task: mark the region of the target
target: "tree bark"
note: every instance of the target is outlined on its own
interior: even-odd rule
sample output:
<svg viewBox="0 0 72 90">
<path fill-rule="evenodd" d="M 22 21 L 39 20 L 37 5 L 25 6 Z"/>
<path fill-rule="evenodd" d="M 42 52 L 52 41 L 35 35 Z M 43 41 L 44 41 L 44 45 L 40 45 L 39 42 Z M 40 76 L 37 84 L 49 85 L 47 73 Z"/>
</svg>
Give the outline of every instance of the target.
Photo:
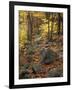
<svg viewBox="0 0 72 90">
<path fill-rule="evenodd" d="M 30 12 L 28 12 L 28 17 L 27 15 L 28 21 L 28 39 L 31 43 L 32 41 L 32 16 Z"/>
<path fill-rule="evenodd" d="M 52 41 L 53 31 L 53 12 L 52 14 L 52 18 L 51 22 L 52 20 L 51 31 L 51 38 L 50 38 Z"/>
<path fill-rule="evenodd" d="M 58 37 L 60 34 L 60 13 L 58 13 Z"/>
<path fill-rule="evenodd" d="M 47 13 L 46 11 L 46 18 L 48 21 L 48 40 L 50 40 L 50 34 L 49 23 L 49 19 L 50 13 Z"/>
</svg>

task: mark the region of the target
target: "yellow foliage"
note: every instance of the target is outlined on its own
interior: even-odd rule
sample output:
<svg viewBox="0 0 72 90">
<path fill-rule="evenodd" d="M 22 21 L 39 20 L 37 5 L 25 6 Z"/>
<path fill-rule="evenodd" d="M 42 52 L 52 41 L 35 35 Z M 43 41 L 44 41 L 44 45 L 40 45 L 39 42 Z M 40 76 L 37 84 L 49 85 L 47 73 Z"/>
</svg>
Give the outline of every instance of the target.
<svg viewBox="0 0 72 90">
<path fill-rule="evenodd" d="M 23 29 L 19 31 L 19 42 L 20 40 L 19 44 L 20 42 L 20 47 L 24 47 L 24 44 L 27 40 L 27 32 Z"/>
<path fill-rule="evenodd" d="M 51 32 L 49 31 L 57 32 L 58 26 L 58 21 L 55 20 L 53 23 L 52 19 L 53 17 L 51 14 L 48 20 L 46 17 L 46 13 L 44 12 L 36 12 L 38 11 L 34 12 L 36 11 L 30 11 L 32 12 L 29 11 L 33 18 L 38 18 L 38 19 L 43 21 L 43 23 L 39 26 L 33 28 L 34 30 L 32 31 L 38 30 L 38 28 L 39 28 L 41 32 L 40 33 L 41 36 L 39 37 L 44 37 L 45 38 L 48 32 L 48 31 Z M 28 11 L 26 11 L 20 10 L 19 13 L 19 23 L 20 21 L 19 26 L 19 44 L 20 48 L 24 47 L 24 45 L 27 41 L 27 31 L 29 27 L 28 26 L 28 18 L 27 14 L 28 16 Z M 58 18 L 58 17 L 57 13 L 55 17 L 57 17 L 54 19 Z M 63 17 L 63 14 L 61 14 L 61 17 Z M 61 24 L 61 30 L 62 28 L 62 22 Z M 33 22 L 30 23 L 33 24 Z M 35 34 L 31 34 L 33 35 Z M 35 23 L 35 22 L 34 21 L 34 23 Z M 52 29 L 53 29 L 53 30 L 52 31 Z M 33 37 L 34 37 L 35 36 L 33 36 Z M 49 29 L 49 30 L 48 30 L 48 29 Z"/>
<path fill-rule="evenodd" d="M 24 11 L 19 11 L 19 15 L 22 16 L 24 16 Z"/>
<path fill-rule="evenodd" d="M 47 33 L 48 31 L 48 24 L 42 24 L 41 27 L 43 31 L 43 33 Z"/>
</svg>

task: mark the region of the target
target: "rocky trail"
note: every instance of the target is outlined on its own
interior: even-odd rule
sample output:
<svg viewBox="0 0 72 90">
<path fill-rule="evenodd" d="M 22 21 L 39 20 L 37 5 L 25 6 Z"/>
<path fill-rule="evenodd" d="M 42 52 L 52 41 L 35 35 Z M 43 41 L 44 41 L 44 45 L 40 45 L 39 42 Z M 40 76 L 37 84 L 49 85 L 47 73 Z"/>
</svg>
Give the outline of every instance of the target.
<svg viewBox="0 0 72 90">
<path fill-rule="evenodd" d="M 21 54 L 20 59 L 20 67 L 19 72 L 20 76 L 19 74 L 20 77 L 18 78 L 22 79 L 25 78 L 23 79 L 27 78 L 25 79 L 30 78 L 44 78 L 48 77 L 46 78 L 51 77 L 62 77 L 63 75 L 63 50 L 62 46 L 58 44 L 58 46 L 56 42 L 52 43 L 51 41 L 51 43 L 47 43 L 47 44 L 41 40 L 43 43 L 37 44 L 39 45 L 35 47 L 35 46 L 31 48 L 30 46 L 30 52 L 27 51 L 29 50 L 25 48 L 23 52 L 23 54 Z"/>
</svg>

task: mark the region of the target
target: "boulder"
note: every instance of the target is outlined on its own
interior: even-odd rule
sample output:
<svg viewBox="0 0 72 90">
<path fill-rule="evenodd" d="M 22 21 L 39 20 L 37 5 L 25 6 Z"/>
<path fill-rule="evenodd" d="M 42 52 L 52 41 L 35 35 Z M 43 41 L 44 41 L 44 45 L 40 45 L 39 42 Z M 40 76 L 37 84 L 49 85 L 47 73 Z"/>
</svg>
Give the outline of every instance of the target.
<svg viewBox="0 0 72 90">
<path fill-rule="evenodd" d="M 26 70 L 24 70 L 21 74 L 20 72 L 19 78 L 22 79 L 29 78 L 30 76 L 28 71 Z"/>
<path fill-rule="evenodd" d="M 23 65 L 24 69 L 29 69 L 27 68 L 31 65 L 27 63 L 28 64 L 25 64 Z"/>
<path fill-rule="evenodd" d="M 26 70 L 28 69 L 30 64 L 25 64 L 21 66 L 19 73 L 19 77 L 20 79 L 25 77 L 23 76 L 27 77 L 25 76 L 28 74 L 30 73 Z"/>
<path fill-rule="evenodd" d="M 48 77 L 63 77 L 63 69 L 61 68 L 55 68 L 51 69 L 48 73 Z"/>
<path fill-rule="evenodd" d="M 42 69 L 41 65 L 37 64 L 33 64 L 32 67 L 33 73 L 39 73 Z"/>
<path fill-rule="evenodd" d="M 41 51 L 41 55 L 40 53 L 41 57 L 41 64 L 49 64 L 54 61 L 57 57 L 57 54 L 53 51 L 51 49 L 47 49 L 49 50 L 43 48 Z"/>
</svg>

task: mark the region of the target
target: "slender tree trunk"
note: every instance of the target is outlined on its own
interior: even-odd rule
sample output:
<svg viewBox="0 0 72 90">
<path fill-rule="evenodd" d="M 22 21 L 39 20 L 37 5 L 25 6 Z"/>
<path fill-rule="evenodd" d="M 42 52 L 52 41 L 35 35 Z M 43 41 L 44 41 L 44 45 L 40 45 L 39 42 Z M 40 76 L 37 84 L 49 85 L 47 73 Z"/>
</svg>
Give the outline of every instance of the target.
<svg viewBox="0 0 72 90">
<path fill-rule="evenodd" d="M 52 20 L 51 31 L 51 38 L 50 38 L 52 41 L 53 31 L 53 12 L 52 14 Z"/>
<path fill-rule="evenodd" d="M 46 18 L 48 21 L 48 42 L 50 39 L 50 34 L 49 23 L 49 19 L 50 13 L 46 13 Z"/>
<path fill-rule="evenodd" d="M 32 41 L 32 17 L 30 12 L 28 12 L 28 17 L 27 15 L 28 21 L 28 39 L 31 43 Z"/>
<path fill-rule="evenodd" d="M 63 35 L 63 17 L 61 17 L 62 28 L 61 32 Z"/>
<path fill-rule="evenodd" d="M 48 16 L 48 39 L 50 39 L 50 34 L 49 23 L 49 14 Z"/>
<path fill-rule="evenodd" d="M 58 13 L 58 36 L 60 36 L 60 13 Z"/>
</svg>

